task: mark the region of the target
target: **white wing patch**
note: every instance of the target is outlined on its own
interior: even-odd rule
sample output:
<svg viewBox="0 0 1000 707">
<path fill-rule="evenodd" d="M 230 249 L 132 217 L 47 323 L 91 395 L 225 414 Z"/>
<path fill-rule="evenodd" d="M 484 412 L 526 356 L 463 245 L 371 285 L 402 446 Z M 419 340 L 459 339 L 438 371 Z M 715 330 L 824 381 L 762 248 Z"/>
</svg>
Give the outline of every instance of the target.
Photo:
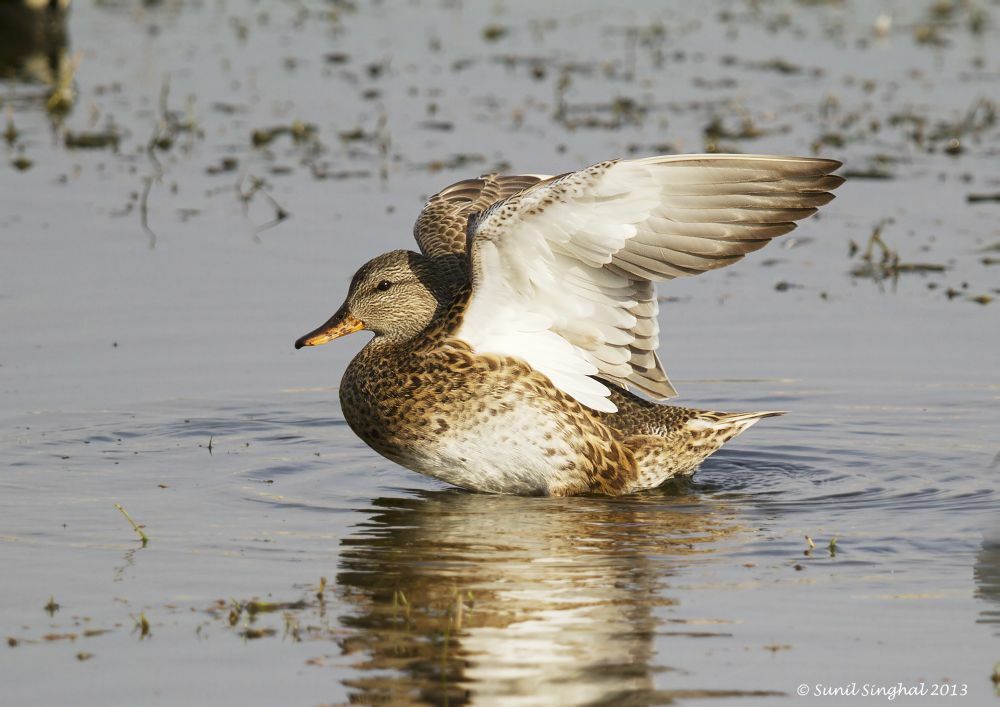
<svg viewBox="0 0 1000 707">
<path fill-rule="evenodd" d="M 604 163 L 536 185 L 490 208 L 470 226 L 473 294 L 457 335 L 478 352 L 516 356 L 549 378 L 556 387 L 592 409 L 615 412 L 607 387 L 597 377 L 636 387 L 661 397 L 675 393 L 655 355 L 658 344 L 657 304 L 651 281 L 694 274 L 729 264 L 795 227 L 793 221 L 809 215 L 833 197 L 825 190 L 837 187 L 843 179 L 828 174 L 840 164 L 821 159 L 717 155 L 697 155 Z"/>
</svg>

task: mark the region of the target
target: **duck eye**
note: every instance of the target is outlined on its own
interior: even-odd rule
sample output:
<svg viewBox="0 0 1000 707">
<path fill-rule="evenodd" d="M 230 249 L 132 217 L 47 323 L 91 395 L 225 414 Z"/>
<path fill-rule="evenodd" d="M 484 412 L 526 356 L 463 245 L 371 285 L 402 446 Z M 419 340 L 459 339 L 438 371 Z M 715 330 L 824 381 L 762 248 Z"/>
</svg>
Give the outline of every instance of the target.
<svg viewBox="0 0 1000 707">
<path fill-rule="evenodd" d="M 384 280 L 378 283 L 377 288 L 380 291 L 387 291 L 391 287 L 392 283 L 388 280 Z"/>
</svg>

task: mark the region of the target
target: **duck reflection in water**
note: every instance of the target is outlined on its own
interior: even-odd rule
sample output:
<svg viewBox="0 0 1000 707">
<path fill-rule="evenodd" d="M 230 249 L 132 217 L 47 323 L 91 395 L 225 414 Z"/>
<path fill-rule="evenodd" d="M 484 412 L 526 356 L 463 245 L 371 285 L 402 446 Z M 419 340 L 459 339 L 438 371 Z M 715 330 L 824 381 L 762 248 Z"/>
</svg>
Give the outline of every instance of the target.
<svg viewBox="0 0 1000 707">
<path fill-rule="evenodd" d="M 364 656 L 354 667 L 362 673 L 344 682 L 352 691 L 352 702 L 466 704 L 579 704 L 652 697 L 654 672 L 671 669 L 654 661 L 654 637 L 665 632 L 685 634 L 681 620 L 668 619 L 668 628 L 659 627 L 664 609 L 676 603 L 667 593 L 676 568 L 712 552 L 718 540 L 743 533 L 723 502 L 685 494 L 678 495 L 662 490 L 624 499 L 580 498 L 568 500 L 475 495 L 455 491 L 425 492 L 416 497 L 377 499 L 376 509 L 353 536 L 344 539 L 337 581 L 343 600 L 355 610 L 340 621 L 355 632 L 342 643 L 346 654 Z"/>
<path fill-rule="evenodd" d="M 980 613 L 979 623 L 992 625 L 995 634 L 1000 637 L 1000 525 L 991 531 L 986 533 L 973 570 L 973 574 L 976 585 L 976 596 L 985 603 Z"/>
</svg>

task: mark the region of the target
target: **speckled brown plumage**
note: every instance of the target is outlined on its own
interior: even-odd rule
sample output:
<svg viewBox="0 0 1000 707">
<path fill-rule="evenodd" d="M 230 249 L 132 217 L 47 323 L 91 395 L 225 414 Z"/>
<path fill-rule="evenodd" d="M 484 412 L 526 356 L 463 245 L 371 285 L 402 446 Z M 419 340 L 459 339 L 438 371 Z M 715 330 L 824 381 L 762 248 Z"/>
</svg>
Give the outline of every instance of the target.
<svg viewBox="0 0 1000 707">
<path fill-rule="evenodd" d="M 477 491 L 531 495 L 622 494 L 656 486 L 672 476 L 693 473 L 701 461 L 749 424 L 728 425 L 722 429 L 690 430 L 685 425 L 693 420 L 726 421 L 726 414 L 651 403 L 616 387 L 611 392 L 619 413 L 601 413 L 587 408 L 554 387 L 549 380 L 516 358 L 475 354 L 466 343 L 448 336 L 461 322 L 470 293 L 467 285 L 441 306 L 431 324 L 417 337 L 398 343 L 374 340 L 349 364 L 340 387 L 341 406 L 352 430 L 371 447 L 391 460 L 447 482 Z M 508 454 L 525 443 L 539 443 L 552 464 L 544 478 L 514 478 L 467 473 L 476 451 L 473 441 L 483 429 L 492 430 L 488 445 Z M 469 449 L 468 456 L 445 456 L 434 451 L 448 438 L 457 439 L 455 447 Z M 539 435 L 539 424 L 547 426 Z"/>
<path fill-rule="evenodd" d="M 473 179 L 463 180 L 447 187 L 432 197 L 420 214 L 414 226 L 414 236 L 422 253 L 434 257 L 455 254 L 465 254 L 467 246 L 467 225 L 469 217 L 485 210 L 494 204 L 518 193 L 540 181 L 540 177 L 533 175 L 513 175 L 503 176 L 492 174 Z"/>
<path fill-rule="evenodd" d="M 782 412 L 725 413 L 652 403 L 616 387 L 612 392 L 612 399 L 618 408 L 618 413 L 594 413 L 602 422 L 617 431 L 623 445 L 632 452 L 639 470 L 636 488 L 649 488 L 654 487 L 675 476 L 688 476 L 694 473 L 704 459 L 719 449 L 724 444 L 762 418 L 780 415 Z M 692 429 L 692 423 L 705 424 L 704 429 Z"/>
<path fill-rule="evenodd" d="M 547 379 L 514 358 L 475 354 L 458 340 L 439 338 L 445 327 L 435 325 L 423 336 L 399 346 L 368 346 L 349 365 L 340 388 L 341 404 L 352 430 L 375 450 L 393 460 L 410 467 L 447 437 L 474 437 L 478 428 L 501 429 L 489 442 L 508 453 L 537 428 L 537 418 L 546 419 L 551 429 L 540 436 L 549 443 L 543 452 L 552 459 L 551 474 L 544 480 L 523 479 L 493 484 L 487 479 L 470 485 L 463 467 L 474 460 L 459 456 L 455 467 L 433 465 L 419 470 L 453 484 L 488 492 L 554 495 L 569 495 L 589 492 L 616 495 L 629 491 L 639 475 L 633 458 L 614 431 L 595 418 L 592 412 L 553 387 Z M 460 302 L 441 318 L 445 323 L 461 310 Z"/>
</svg>

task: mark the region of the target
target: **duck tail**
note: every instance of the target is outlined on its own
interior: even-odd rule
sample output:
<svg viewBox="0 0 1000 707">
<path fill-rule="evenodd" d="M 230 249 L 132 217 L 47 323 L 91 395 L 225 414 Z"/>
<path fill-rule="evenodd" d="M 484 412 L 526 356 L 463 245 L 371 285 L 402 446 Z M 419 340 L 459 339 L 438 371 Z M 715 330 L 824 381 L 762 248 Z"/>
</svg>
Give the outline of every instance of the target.
<svg viewBox="0 0 1000 707">
<path fill-rule="evenodd" d="M 729 441 L 763 418 L 783 415 L 783 411 L 737 412 L 731 413 L 656 406 L 655 410 L 663 417 L 663 424 L 632 425 L 632 431 L 623 440 L 624 445 L 631 451 L 636 461 L 638 472 L 632 490 L 646 489 L 658 486 L 669 478 L 691 475 L 705 459 Z"/>
<path fill-rule="evenodd" d="M 726 413 L 699 411 L 687 421 L 686 426 L 693 431 L 711 430 L 720 433 L 733 432 L 726 437 L 728 439 L 744 431 L 763 418 L 785 415 L 785 411 L 744 412 Z"/>
</svg>

